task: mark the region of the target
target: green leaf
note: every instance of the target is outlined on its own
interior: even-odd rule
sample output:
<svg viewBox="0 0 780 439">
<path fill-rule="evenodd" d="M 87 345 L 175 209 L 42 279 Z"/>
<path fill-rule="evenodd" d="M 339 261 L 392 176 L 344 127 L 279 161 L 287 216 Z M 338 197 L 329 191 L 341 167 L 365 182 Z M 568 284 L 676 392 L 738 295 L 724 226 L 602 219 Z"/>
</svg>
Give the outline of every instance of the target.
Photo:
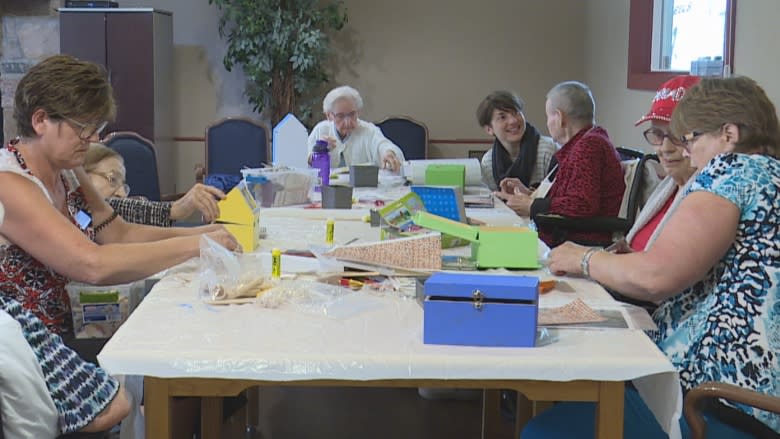
<svg viewBox="0 0 780 439">
<path fill-rule="evenodd" d="M 218 25 L 219 34 L 227 43 L 227 50 L 222 62 L 229 72 L 235 65 L 241 67 L 246 75 L 247 81 L 244 93 L 254 110 L 258 112 L 277 110 L 282 116 L 288 112 L 295 112 L 301 120 L 305 121 L 312 116 L 312 107 L 317 104 L 317 94 L 324 83 L 328 81 L 331 73 L 326 70 L 331 54 L 329 47 L 329 35 L 342 29 L 347 20 L 347 14 L 342 1 L 316 0 L 206 0 L 222 12 Z M 285 78 L 292 74 L 291 80 L 283 82 L 288 89 L 281 94 L 292 96 L 299 108 L 283 108 L 282 96 L 275 96 L 272 87 L 275 78 Z"/>
</svg>

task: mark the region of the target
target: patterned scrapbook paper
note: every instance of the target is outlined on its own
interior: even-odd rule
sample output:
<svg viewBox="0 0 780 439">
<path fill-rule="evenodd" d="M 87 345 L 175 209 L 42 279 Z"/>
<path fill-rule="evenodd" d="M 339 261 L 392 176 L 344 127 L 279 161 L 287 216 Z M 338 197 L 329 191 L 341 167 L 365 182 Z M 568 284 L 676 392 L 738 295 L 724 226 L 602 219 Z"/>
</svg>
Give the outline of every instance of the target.
<svg viewBox="0 0 780 439">
<path fill-rule="evenodd" d="M 385 241 L 336 247 L 324 255 L 338 259 L 396 268 L 414 270 L 435 271 L 441 269 L 441 235 L 437 233 L 406 238 L 402 238 Z"/>
<path fill-rule="evenodd" d="M 539 309 L 538 322 L 538 326 L 551 325 L 583 323 L 601 322 L 608 319 L 600 315 L 579 298 L 578 298 L 561 307 L 545 309 Z"/>
</svg>

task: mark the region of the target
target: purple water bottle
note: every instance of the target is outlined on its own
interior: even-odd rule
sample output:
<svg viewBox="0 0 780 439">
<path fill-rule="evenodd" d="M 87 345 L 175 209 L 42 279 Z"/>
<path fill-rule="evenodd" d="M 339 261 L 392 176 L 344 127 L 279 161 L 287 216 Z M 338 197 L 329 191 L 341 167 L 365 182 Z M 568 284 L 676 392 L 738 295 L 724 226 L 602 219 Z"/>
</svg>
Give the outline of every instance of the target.
<svg viewBox="0 0 780 439">
<path fill-rule="evenodd" d="M 328 146 L 328 142 L 324 140 L 317 140 L 312 151 L 311 167 L 319 170 L 320 184 L 321 186 L 317 186 L 316 190 L 320 191 L 322 186 L 326 186 L 329 185 L 330 166 L 330 159 Z"/>
</svg>

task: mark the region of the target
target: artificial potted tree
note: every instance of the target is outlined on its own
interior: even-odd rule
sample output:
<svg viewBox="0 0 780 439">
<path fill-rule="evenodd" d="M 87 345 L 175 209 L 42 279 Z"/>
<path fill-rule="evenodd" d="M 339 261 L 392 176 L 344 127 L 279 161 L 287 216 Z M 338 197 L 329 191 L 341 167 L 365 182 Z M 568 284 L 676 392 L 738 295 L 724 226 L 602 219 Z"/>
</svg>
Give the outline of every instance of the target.
<svg viewBox="0 0 780 439">
<path fill-rule="evenodd" d="M 346 12 L 341 1 L 319 0 L 209 0 L 209 4 L 214 4 L 223 12 L 219 22 L 220 36 L 227 39 L 228 47 L 223 62 L 229 72 L 236 64 L 242 68 L 247 78 L 245 93 L 254 110 L 266 116 L 274 126 L 288 113 L 294 113 L 302 122 L 311 119 L 313 105 L 320 89 L 329 79 L 328 65 L 330 40 L 328 32 L 342 29 L 347 20 Z"/>
</svg>

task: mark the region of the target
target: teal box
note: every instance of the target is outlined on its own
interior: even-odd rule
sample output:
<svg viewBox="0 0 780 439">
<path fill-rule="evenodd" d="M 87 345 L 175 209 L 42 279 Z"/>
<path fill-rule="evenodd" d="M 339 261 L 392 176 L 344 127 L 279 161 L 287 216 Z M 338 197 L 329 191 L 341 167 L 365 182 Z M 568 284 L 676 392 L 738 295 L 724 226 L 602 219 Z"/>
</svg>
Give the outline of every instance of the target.
<svg viewBox="0 0 780 439">
<path fill-rule="evenodd" d="M 516 347 L 535 347 L 537 332 L 539 278 L 529 276 L 495 275 L 437 272 L 430 276 L 424 283 L 423 316 L 423 343 L 428 344 Z"/>
<path fill-rule="evenodd" d="M 461 189 L 465 187 L 465 165 L 459 164 L 432 164 L 427 166 L 425 172 L 425 185 L 432 186 L 456 186 L 461 188 Z"/>
</svg>

